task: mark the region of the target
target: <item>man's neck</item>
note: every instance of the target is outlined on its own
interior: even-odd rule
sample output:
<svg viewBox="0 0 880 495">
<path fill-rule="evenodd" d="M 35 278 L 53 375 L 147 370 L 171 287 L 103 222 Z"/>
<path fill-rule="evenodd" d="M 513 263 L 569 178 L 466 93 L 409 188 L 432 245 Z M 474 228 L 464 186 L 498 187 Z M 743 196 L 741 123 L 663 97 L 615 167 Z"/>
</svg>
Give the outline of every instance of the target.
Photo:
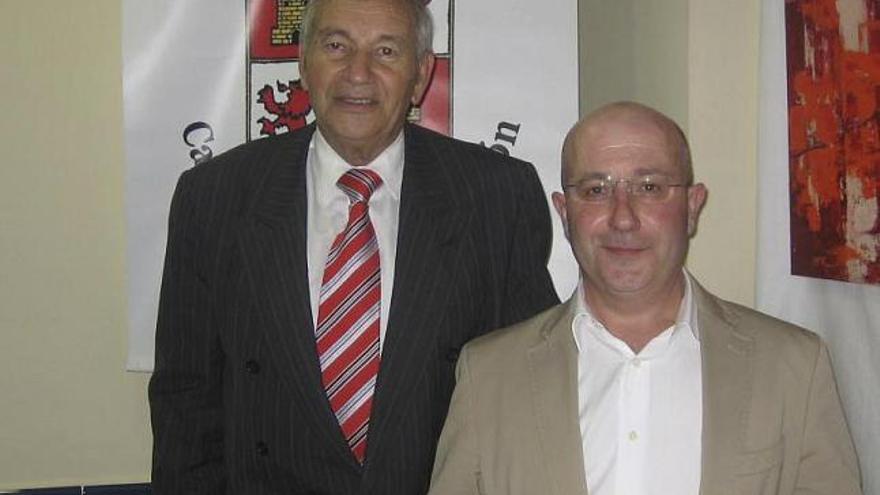
<svg viewBox="0 0 880 495">
<path fill-rule="evenodd" d="M 366 166 L 372 162 L 386 149 L 393 143 L 399 134 L 395 134 L 386 142 L 378 142 L 366 140 L 362 142 L 338 139 L 338 137 L 324 131 L 319 124 L 318 128 L 322 131 L 320 132 L 327 143 L 345 162 L 351 166 L 356 167 Z"/>
<path fill-rule="evenodd" d="M 649 342 L 675 323 L 684 296 L 685 286 L 684 274 L 666 287 L 646 293 L 611 294 L 593 289 L 585 282 L 585 301 L 594 317 L 603 324 L 610 333 L 628 345 L 635 353 L 639 353 Z"/>
</svg>

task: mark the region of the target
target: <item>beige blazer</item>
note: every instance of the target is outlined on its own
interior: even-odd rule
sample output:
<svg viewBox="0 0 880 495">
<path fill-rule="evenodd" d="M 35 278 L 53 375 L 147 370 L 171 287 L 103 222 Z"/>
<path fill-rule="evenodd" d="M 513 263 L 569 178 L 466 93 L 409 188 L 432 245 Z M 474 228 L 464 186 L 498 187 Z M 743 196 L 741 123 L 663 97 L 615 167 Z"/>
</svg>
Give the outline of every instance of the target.
<svg viewBox="0 0 880 495">
<path fill-rule="evenodd" d="M 861 493 L 857 460 L 841 407 L 826 348 L 815 334 L 741 306 L 720 300 L 694 282 L 701 345 L 703 374 L 702 495 L 803 493 L 843 495 Z M 512 495 L 587 494 L 578 417 L 577 352 L 571 329 L 575 306 L 571 300 L 522 323 L 476 339 L 462 349 L 457 367 L 457 384 L 439 444 L 432 477 L 431 495 L 464 494 Z"/>
</svg>

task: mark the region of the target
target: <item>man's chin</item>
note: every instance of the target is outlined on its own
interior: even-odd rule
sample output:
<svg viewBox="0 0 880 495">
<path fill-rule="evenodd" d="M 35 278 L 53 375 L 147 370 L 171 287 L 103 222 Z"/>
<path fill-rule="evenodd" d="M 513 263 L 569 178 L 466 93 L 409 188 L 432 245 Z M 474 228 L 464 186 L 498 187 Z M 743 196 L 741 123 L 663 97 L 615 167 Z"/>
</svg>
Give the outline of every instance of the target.
<svg viewBox="0 0 880 495">
<path fill-rule="evenodd" d="M 639 267 L 627 267 L 629 268 L 616 269 L 603 274 L 604 282 L 610 293 L 622 296 L 633 295 L 637 295 L 646 290 L 650 281 L 649 273 Z"/>
<path fill-rule="evenodd" d="M 374 127 L 365 125 L 363 122 L 346 122 L 341 124 L 327 125 L 318 125 L 322 132 L 328 140 L 351 146 L 363 146 L 380 141 L 380 134 Z"/>
</svg>

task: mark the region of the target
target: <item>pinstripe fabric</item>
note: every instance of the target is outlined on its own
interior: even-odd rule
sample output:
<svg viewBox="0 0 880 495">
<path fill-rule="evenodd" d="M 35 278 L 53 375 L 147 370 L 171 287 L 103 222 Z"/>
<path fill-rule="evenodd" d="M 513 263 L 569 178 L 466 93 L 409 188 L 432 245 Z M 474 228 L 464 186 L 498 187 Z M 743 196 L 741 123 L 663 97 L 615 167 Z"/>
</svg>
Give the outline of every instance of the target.
<svg viewBox="0 0 880 495">
<path fill-rule="evenodd" d="M 364 460 L 372 399 L 379 367 L 379 329 L 381 293 L 380 262 L 378 243 L 369 215 L 369 199 L 382 182 L 378 174 L 368 169 L 350 169 L 338 180 L 338 185 L 350 198 L 349 217 L 346 225 L 334 241 L 328 254 L 322 282 L 316 332 L 317 350 L 326 394 L 349 446 L 359 463 Z"/>
<path fill-rule="evenodd" d="M 365 464 L 360 465 L 350 451 L 325 394 L 316 348 L 307 286 L 305 173 L 306 153 L 313 128 L 245 144 L 181 175 L 172 204 L 156 341 L 156 368 L 149 387 L 154 438 L 153 487 L 155 494 L 269 494 L 273 493 L 358 494 L 417 494 L 426 492 L 436 445 L 452 393 L 456 356 L 463 343 L 494 328 L 517 322 L 557 302 L 545 265 L 550 246 L 551 232 L 547 200 L 531 165 L 413 126 L 407 126 L 394 287 L 373 402 Z"/>
</svg>

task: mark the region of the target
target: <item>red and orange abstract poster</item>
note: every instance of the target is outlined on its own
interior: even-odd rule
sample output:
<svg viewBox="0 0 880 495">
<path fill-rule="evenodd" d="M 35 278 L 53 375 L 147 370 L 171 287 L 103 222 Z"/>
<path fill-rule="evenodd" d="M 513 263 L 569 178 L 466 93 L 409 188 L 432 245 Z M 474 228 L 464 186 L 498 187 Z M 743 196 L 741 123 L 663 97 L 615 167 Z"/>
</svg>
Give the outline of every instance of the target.
<svg viewBox="0 0 880 495">
<path fill-rule="evenodd" d="M 880 183 L 880 0 L 786 0 L 786 38 L 788 89 L 791 258 L 792 274 L 818 278 L 876 284 L 880 284 L 880 217 L 878 213 L 878 187 Z"/>
</svg>

